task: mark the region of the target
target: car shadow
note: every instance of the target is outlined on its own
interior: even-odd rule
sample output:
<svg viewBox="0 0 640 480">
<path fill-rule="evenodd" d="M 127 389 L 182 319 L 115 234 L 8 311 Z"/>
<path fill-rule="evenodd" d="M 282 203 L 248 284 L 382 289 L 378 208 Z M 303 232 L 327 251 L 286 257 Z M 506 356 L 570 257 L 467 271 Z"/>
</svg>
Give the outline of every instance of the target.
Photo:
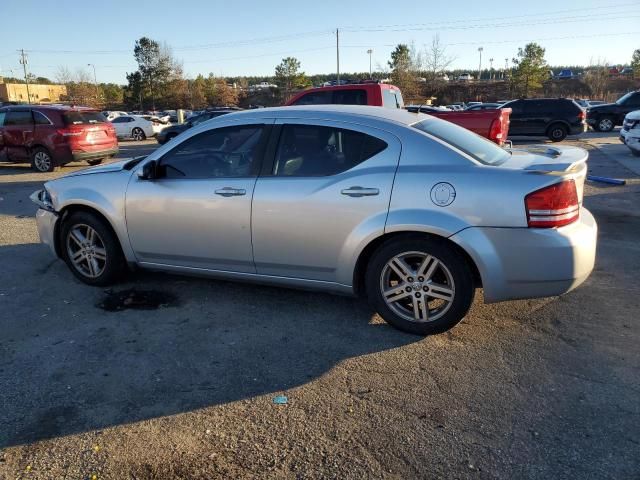
<svg viewBox="0 0 640 480">
<path fill-rule="evenodd" d="M 0 448 L 159 417 L 167 416 L 262 395 L 289 394 L 296 387 L 317 378 L 344 360 L 411 344 L 421 338 L 399 332 L 376 319 L 365 303 L 353 298 L 275 288 L 150 273 L 134 273 L 129 281 L 110 290 L 89 287 L 75 280 L 61 260 L 54 260 L 46 248 L 37 244 L 0 246 L 0 299 L 1 355 L 0 368 Z M 106 297 L 127 289 L 165 294 L 168 301 L 155 310 L 106 311 L 100 308 Z"/>
</svg>

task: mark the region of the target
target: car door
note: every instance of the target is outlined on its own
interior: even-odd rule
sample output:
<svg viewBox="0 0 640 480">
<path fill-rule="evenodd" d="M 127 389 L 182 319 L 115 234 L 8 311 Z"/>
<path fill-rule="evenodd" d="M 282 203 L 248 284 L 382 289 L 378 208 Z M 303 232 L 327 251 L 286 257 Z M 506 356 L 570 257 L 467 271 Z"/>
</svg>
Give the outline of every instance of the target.
<svg viewBox="0 0 640 480">
<path fill-rule="evenodd" d="M 126 137 L 130 136 L 130 123 L 133 119 L 127 116 L 119 116 L 114 118 L 111 122 L 115 129 L 117 137 Z"/>
<path fill-rule="evenodd" d="M 388 132 L 356 124 L 316 120 L 290 120 L 276 122 L 274 138 L 268 150 L 274 154 L 269 155 L 255 189 L 252 213 L 252 233 L 255 265 L 258 274 L 334 282 L 350 284 L 351 280 L 340 276 L 339 267 L 355 246 L 361 230 L 383 232 L 395 173 L 401 151 L 399 139 Z"/>
<path fill-rule="evenodd" d="M 129 238 L 137 259 L 143 264 L 151 264 L 248 273 L 255 273 L 251 241 L 251 200 L 268 133 L 268 127 L 264 122 L 248 125 L 237 125 L 205 130 L 178 143 L 158 159 L 155 178 L 145 180 L 134 174 L 129 183 L 126 196 L 126 219 Z"/>
<path fill-rule="evenodd" d="M 23 162 L 29 160 L 29 147 L 33 141 L 34 127 L 33 118 L 30 109 L 11 109 L 6 114 L 4 119 L 2 136 L 8 161 Z"/>
<path fill-rule="evenodd" d="M 527 121 L 525 112 L 524 107 L 525 102 L 521 100 L 517 100 L 503 105 L 503 108 L 511 108 L 512 110 L 509 119 L 510 120 L 509 127 L 509 135 L 523 135 L 527 133 Z"/>
</svg>

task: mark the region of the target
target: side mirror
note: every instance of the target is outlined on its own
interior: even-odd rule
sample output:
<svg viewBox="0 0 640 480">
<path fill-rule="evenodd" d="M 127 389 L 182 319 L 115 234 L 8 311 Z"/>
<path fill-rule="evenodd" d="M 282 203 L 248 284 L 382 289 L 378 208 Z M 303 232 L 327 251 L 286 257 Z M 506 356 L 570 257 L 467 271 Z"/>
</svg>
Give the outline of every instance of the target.
<svg viewBox="0 0 640 480">
<path fill-rule="evenodd" d="M 154 159 L 144 164 L 142 168 L 138 173 L 138 177 L 142 180 L 152 180 L 156 178 L 157 163 Z"/>
</svg>

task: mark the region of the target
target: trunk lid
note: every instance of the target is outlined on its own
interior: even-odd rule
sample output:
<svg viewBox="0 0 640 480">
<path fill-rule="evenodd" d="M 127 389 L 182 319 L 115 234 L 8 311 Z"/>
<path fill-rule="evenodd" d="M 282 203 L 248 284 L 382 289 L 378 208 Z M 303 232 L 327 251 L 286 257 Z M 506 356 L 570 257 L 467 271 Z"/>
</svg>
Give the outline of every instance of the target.
<svg viewBox="0 0 640 480">
<path fill-rule="evenodd" d="M 499 166 L 503 168 L 520 169 L 533 174 L 540 174 L 557 176 L 559 181 L 571 179 L 575 181 L 579 202 L 582 203 L 584 184 L 587 173 L 588 152 L 582 148 L 574 147 L 558 147 L 541 146 L 518 149 L 512 149 L 510 158 Z"/>
</svg>

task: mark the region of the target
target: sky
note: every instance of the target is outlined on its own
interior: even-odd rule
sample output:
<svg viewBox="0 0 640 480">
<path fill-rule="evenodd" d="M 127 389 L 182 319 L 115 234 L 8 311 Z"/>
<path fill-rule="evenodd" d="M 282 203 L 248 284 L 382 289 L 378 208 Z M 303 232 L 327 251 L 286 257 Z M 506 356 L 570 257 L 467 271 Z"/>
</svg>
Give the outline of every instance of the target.
<svg viewBox="0 0 640 480">
<path fill-rule="evenodd" d="M 293 56 L 300 60 L 302 69 L 307 74 L 336 72 L 336 29 L 340 30 L 340 72 L 369 71 L 368 48 L 373 50 L 371 57 L 374 71 L 385 68 L 393 47 L 399 43 L 412 43 L 419 52 L 437 35 L 452 59 L 451 68 L 477 70 L 480 62 L 478 48 L 482 47 L 482 66 L 501 68 L 528 42 L 534 41 L 546 48 L 546 60 L 551 65 L 587 65 L 591 63 L 628 64 L 634 49 L 640 48 L 640 0 L 598 1 L 593 0 L 534 1 L 458 0 L 449 2 L 422 0 L 339 0 L 306 1 L 248 0 L 237 1 L 117 0 L 97 2 L 62 0 L 0 0 L 0 76 L 21 76 L 22 71 L 17 50 L 24 49 L 28 56 L 28 72 L 55 79 L 57 69 L 62 65 L 74 72 L 81 68 L 93 77 L 93 64 L 98 82 L 126 83 L 126 73 L 137 69 L 132 50 L 137 39 L 146 36 L 168 44 L 176 58 L 182 62 L 187 77 L 212 73 L 217 76 L 272 75 L 275 67 L 284 57 Z"/>
</svg>

